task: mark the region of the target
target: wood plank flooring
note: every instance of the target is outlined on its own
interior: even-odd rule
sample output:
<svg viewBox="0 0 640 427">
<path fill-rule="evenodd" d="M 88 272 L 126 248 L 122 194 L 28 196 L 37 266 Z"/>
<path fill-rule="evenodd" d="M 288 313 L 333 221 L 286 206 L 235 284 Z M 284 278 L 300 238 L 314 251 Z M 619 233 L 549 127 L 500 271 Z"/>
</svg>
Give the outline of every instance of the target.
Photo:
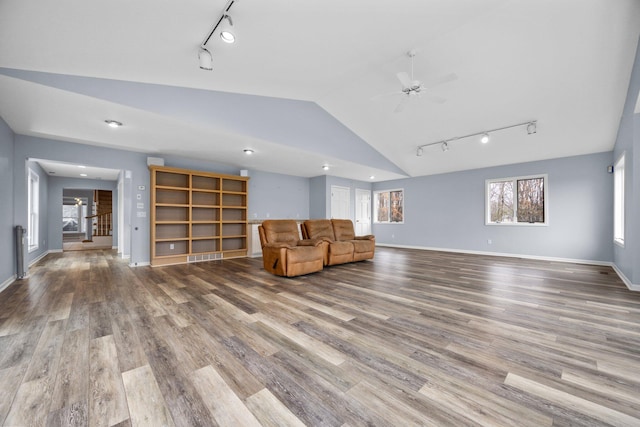
<svg viewBox="0 0 640 427">
<path fill-rule="evenodd" d="M 375 260 L 327 268 L 322 272 L 292 279 L 273 276 L 262 270 L 261 259 L 237 259 L 176 266 L 131 268 L 110 250 L 50 254 L 29 270 L 29 278 L 16 282 L 0 293 L 0 425 L 11 426 L 550 426 L 640 426 L 640 293 L 629 292 L 611 268 L 605 267 L 378 247 Z"/>
</svg>

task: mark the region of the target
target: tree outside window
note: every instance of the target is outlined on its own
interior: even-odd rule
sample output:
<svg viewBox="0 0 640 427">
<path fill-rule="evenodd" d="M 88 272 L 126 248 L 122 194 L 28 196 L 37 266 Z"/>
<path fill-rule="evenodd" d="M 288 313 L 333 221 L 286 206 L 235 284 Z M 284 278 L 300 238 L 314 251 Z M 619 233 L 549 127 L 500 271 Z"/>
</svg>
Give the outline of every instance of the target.
<svg viewBox="0 0 640 427">
<path fill-rule="evenodd" d="M 398 190 L 387 190 L 374 192 L 374 222 L 379 223 L 404 223 L 404 206 L 403 189 Z"/>
<path fill-rule="evenodd" d="M 548 177 L 544 176 L 510 178 L 490 180 L 487 181 L 487 224 L 547 224 L 546 187 L 545 182 Z"/>
</svg>

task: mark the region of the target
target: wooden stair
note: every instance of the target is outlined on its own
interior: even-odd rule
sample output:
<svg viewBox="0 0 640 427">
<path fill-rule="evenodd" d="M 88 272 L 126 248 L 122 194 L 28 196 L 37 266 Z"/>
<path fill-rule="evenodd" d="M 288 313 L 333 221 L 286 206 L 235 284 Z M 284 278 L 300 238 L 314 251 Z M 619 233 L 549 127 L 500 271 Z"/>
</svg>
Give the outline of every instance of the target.
<svg viewBox="0 0 640 427">
<path fill-rule="evenodd" d="M 113 229 L 112 206 L 112 191 L 108 190 L 94 190 L 94 201 L 96 205 L 96 213 L 92 216 L 93 220 L 93 229 L 92 234 L 94 237 L 105 236 L 111 236 Z"/>
</svg>

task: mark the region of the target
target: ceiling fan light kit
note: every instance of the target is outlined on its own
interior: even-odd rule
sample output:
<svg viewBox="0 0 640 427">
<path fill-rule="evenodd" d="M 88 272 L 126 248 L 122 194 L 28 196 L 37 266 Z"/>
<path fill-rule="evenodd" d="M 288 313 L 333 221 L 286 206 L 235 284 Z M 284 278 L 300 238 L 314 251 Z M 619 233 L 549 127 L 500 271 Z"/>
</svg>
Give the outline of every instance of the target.
<svg viewBox="0 0 640 427">
<path fill-rule="evenodd" d="M 212 64 L 213 60 L 211 52 L 207 49 L 206 45 L 214 34 L 219 31 L 220 38 L 226 43 L 234 43 L 236 39 L 233 29 L 233 21 L 231 17 L 228 13 L 229 10 L 237 0 L 229 0 L 219 18 L 211 30 L 200 45 L 200 49 L 198 55 L 200 68 L 204 70 L 210 71 L 213 69 Z"/>
<path fill-rule="evenodd" d="M 423 156 L 424 152 L 424 148 L 436 145 L 440 145 L 443 152 L 449 150 L 449 142 L 470 138 L 474 136 L 481 136 L 480 142 L 484 144 L 488 143 L 490 139 L 489 133 L 500 131 L 521 126 L 526 126 L 527 135 L 531 135 L 537 133 L 537 119 L 525 122 L 516 124 L 474 133 L 462 136 L 455 137 L 430 143 L 419 145 L 416 150 L 416 156 L 419 157 Z"/>
</svg>

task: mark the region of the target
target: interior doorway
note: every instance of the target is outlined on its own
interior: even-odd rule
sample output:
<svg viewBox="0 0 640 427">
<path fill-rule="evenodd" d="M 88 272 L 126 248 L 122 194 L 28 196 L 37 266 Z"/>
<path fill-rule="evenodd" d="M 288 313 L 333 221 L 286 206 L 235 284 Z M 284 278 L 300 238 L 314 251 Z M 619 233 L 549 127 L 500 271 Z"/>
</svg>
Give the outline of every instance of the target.
<svg viewBox="0 0 640 427">
<path fill-rule="evenodd" d="M 97 249 L 111 249 L 113 244 L 113 224 L 114 218 L 113 211 L 112 190 L 63 189 L 62 231 L 63 235 L 63 251 L 71 251 Z"/>
</svg>

